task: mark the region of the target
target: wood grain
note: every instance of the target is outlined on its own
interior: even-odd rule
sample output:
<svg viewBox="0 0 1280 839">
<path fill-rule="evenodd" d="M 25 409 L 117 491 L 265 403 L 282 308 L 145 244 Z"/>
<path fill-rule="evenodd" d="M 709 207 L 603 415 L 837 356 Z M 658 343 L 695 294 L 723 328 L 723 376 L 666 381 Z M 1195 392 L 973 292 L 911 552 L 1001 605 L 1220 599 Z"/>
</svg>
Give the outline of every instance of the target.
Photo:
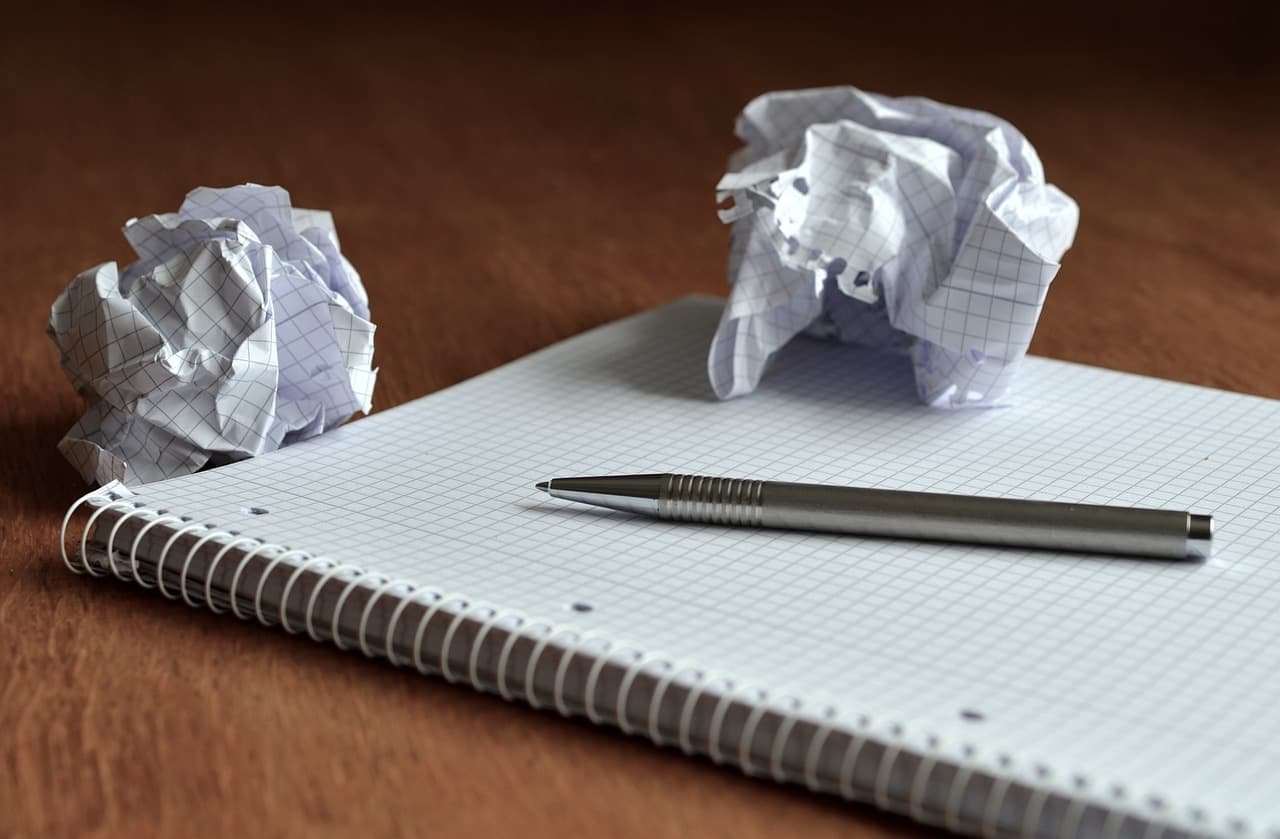
<svg viewBox="0 0 1280 839">
<path fill-rule="evenodd" d="M 53 446 L 80 411 L 43 331 L 50 302 L 71 276 L 103 260 L 130 258 L 118 227 L 127 217 L 175 207 L 191 186 L 252 181 L 287 185 L 300 205 L 333 209 L 347 253 L 363 272 L 378 325 L 379 410 L 445 386 L 594 325 L 691 292 L 723 293 L 727 232 L 715 221 L 712 187 L 731 149 L 733 115 L 751 96 L 769 89 L 840 83 L 967 104 L 1007 116 L 1037 144 L 1050 177 L 1081 203 L 1081 232 L 1052 291 L 1033 349 L 1042 354 L 1280 398 L 1280 121 L 1275 12 L 1222 2 L 1195 18 L 1161 6 L 1071 5 L 1037 18 L 1013 3 L 965 7 L 813 10 L 785 22 L 778 10 L 697 12 L 675 5 L 640 16 L 447 15 L 401 6 L 362 12 L 319 4 L 274 7 L 222 4 L 40 7 L 7 19 L 0 50 L 0 686 L 0 835 L 335 834 L 709 836 L 909 836 L 922 831 L 903 821 L 755 780 L 625 738 L 134 591 L 69 575 L 55 555 L 59 516 L 82 488 Z"/>
</svg>

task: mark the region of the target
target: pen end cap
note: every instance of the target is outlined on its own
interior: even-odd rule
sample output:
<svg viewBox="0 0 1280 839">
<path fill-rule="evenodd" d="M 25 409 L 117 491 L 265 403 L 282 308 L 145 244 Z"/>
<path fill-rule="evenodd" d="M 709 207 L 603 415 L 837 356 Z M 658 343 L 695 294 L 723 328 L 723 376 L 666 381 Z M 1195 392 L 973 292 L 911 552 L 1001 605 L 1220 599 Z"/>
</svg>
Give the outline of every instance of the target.
<svg viewBox="0 0 1280 839">
<path fill-rule="evenodd" d="M 1211 554 L 1214 529 L 1214 518 L 1210 515 L 1189 514 L 1187 528 L 1187 553 L 1189 558 L 1198 559 L 1207 559 Z"/>
<path fill-rule="evenodd" d="M 543 481 L 535 484 L 535 488 L 540 491 L 549 492 L 550 486 L 550 481 Z"/>
</svg>

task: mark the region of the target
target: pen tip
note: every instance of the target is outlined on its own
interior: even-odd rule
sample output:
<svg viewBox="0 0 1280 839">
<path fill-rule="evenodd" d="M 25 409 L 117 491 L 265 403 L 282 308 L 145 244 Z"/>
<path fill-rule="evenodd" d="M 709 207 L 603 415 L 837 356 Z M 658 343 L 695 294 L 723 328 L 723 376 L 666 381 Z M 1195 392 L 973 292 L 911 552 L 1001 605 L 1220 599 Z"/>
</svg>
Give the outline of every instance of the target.
<svg viewBox="0 0 1280 839">
<path fill-rule="evenodd" d="M 542 491 L 549 491 L 550 482 L 546 481 L 535 483 L 535 488 Z"/>
</svg>

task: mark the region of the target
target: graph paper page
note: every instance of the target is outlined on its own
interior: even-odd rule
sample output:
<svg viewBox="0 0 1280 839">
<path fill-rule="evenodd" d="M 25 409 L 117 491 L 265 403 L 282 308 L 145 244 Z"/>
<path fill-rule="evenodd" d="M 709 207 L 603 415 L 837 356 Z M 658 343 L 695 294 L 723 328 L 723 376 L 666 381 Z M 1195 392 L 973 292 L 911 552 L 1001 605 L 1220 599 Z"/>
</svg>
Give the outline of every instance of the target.
<svg viewBox="0 0 1280 839">
<path fill-rule="evenodd" d="M 1197 812 L 1215 826 L 1237 818 L 1258 834 L 1280 825 L 1280 564 L 1280 403 L 1049 360 L 1028 358 L 1011 409 L 929 410 L 916 399 L 909 360 L 806 339 L 790 346 L 750 397 L 721 403 L 711 397 L 702 362 L 720 310 L 715 301 L 686 300 L 580 336 L 457 386 L 269 455 L 213 471 L 140 487 L 139 500 L 267 540 L 584 630 L 782 694 L 835 705 L 840 718 L 925 748 L 1060 788 L 1137 802 L 1159 801 L 1181 823 Z M 533 489 L 534 482 L 556 476 L 666 471 L 1181 509 L 1215 514 L 1220 525 L 1213 559 L 1197 564 L 670 523 L 551 500 Z"/>
</svg>

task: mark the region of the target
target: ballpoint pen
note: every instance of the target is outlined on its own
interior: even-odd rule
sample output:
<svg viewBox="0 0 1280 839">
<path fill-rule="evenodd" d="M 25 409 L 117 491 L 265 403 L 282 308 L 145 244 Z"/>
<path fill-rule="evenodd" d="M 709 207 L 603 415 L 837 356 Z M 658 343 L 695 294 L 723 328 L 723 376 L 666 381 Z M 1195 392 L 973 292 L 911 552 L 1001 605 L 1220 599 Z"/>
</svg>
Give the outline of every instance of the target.
<svg viewBox="0 0 1280 839">
<path fill-rule="evenodd" d="M 1173 559 L 1202 559 L 1210 556 L 1213 528 L 1213 516 L 1178 511 L 1083 504 L 671 474 L 557 478 L 535 486 L 557 498 L 671 520 L 847 533 L 862 535 L 1106 553 Z"/>
</svg>

